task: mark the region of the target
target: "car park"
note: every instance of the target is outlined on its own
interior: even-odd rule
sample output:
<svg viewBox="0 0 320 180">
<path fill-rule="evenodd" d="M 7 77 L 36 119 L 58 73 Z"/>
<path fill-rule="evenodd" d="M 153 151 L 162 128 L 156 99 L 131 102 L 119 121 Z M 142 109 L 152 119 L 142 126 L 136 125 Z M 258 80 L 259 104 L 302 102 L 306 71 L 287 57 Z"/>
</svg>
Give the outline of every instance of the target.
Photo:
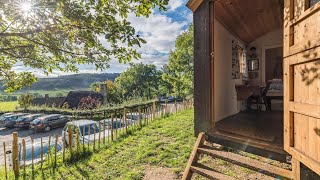
<svg viewBox="0 0 320 180">
<path fill-rule="evenodd" d="M 7 128 L 13 128 L 17 119 L 23 116 L 28 115 L 28 113 L 16 113 L 18 114 L 8 115 L 10 116 L 5 116 L 3 120 L 4 121 L 3 126 Z"/>
<path fill-rule="evenodd" d="M 33 162 L 36 163 L 41 162 L 41 142 L 36 142 L 32 145 L 34 146 L 30 145 L 32 144 L 26 145 L 26 161 L 25 165 L 29 165 L 32 164 L 32 159 L 33 157 Z M 18 151 L 19 161 L 20 166 L 22 166 L 24 165 L 23 156 L 23 148 L 21 143 L 19 143 L 19 147 Z M 43 159 L 44 161 L 47 156 L 44 155 L 48 153 L 48 141 L 43 141 L 42 144 L 42 149 Z M 9 166 L 12 166 L 12 152 L 13 151 L 9 150 L 5 152 L 9 163 Z M 59 152 L 62 150 L 63 146 L 64 145 L 60 142 L 58 142 L 56 151 Z M 50 145 L 50 149 L 55 148 L 55 143 L 51 143 Z"/>
<path fill-rule="evenodd" d="M 102 131 L 102 127 L 100 130 L 96 121 L 90 120 L 78 120 L 76 121 L 68 122 L 63 129 L 62 133 L 62 137 L 66 136 L 65 137 L 65 142 L 68 146 L 70 144 L 69 141 L 69 134 L 68 129 L 71 128 L 72 130 L 73 135 L 72 141 L 72 145 L 75 145 L 75 135 L 78 131 L 79 133 L 79 139 L 80 143 L 88 143 L 92 144 L 95 139 L 97 141 L 99 137 L 99 132 Z M 94 136 L 95 132 L 97 134 Z M 101 138 L 101 133 L 100 136 Z"/>
<path fill-rule="evenodd" d="M 21 117 L 17 119 L 14 126 L 17 128 L 28 128 L 30 127 L 30 123 L 34 120 L 42 116 L 45 116 L 42 114 L 29 114 L 31 115 L 26 115 Z"/>
<path fill-rule="evenodd" d="M 62 127 L 69 121 L 68 117 L 65 116 L 60 114 L 50 114 L 52 115 L 48 115 L 40 117 L 36 119 L 30 123 L 30 129 L 31 129 L 37 132 L 45 131 L 46 132 L 50 131 L 50 130 L 55 128 Z"/>
</svg>

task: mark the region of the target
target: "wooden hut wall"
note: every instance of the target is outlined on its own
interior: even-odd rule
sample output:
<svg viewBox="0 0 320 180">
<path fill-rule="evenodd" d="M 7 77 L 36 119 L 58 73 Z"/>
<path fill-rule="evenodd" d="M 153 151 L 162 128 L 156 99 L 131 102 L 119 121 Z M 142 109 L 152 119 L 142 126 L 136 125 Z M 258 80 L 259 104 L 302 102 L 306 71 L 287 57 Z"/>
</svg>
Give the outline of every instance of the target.
<svg viewBox="0 0 320 180">
<path fill-rule="evenodd" d="M 194 122 L 195 130 L 195 136 L 200 132 L 207 132 L 211 125 L 211 114 L 213 110 L 211 104 L 211 83 L 212 85 L 211 78 L 210 67 L 211 55 L 210 40 L 212 35 L 210 33 L 210 1 L 204 1 L 194 13 L 194 50 L 194 75 L 195 79 L 194 84 L 194 96 L 195 118 Z"/>
</svg>

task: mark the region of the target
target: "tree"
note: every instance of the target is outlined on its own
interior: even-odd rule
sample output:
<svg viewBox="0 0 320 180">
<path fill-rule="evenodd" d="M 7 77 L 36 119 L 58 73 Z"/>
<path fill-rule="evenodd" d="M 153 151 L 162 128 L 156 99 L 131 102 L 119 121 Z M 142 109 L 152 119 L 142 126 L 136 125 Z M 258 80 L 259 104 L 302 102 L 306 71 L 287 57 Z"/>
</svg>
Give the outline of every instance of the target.
<svg viewBox="0 0 320 180">
<path fill-rule="evenodd" d="M 22 94 L 19 98 L 18 100 L 19 106 L 25 110 L 27 110 L 30 105 L 32 104 L 32 99 L 33 101 L 34 96 L 28 93 L 24 94 Z"/>
<path fill-rule="evenodd" d="M 118 88 L 113 81 L 109 80 L 105 81 L 105 83 L 107 88 L 107 92 L 106 96 L 107 100 L 107 103 L 112 104 L 119 104 L 121 101 L 119 90 Z"/>
<path fill-rule="evenodd" d="M 194 60 L 193 53 L 193 43 L 194 45 L 193 36 L 193 25 L 190 25 L 187 31 L 181 34 L 176 40 L 175 46 L 175 50 L 170 52 L 168 65 L 163 67 L 164 72 L 161 78 L 166 82 L 170 84 L 172 89 L 174 95 L 180 97 L 184 97 L 184 98 L 193 94 L 193 76 L 194 68 L 193 64 Z"/>
<path fill-rule="evenodd" d="M 165 10 L 168 0 L 151 0 L 147 1 L 135 0 L 108 1 L 92 0 L 79 0 L 75 1 L 65 0 L 50 1 L 40 0 L 27 0 L 21 1 L 4 0 L 0 2 L 0 76 L 8 92 L 19 90 L 24 86 L 29 86 L 38 80 L 31 72 L 25 72 L 17 73 L 12 69 L 14 65 L 21 63 L 26 67 L 38 69 L 48 74 L 56 70 L 74 72 L 78 72 L 77 64 L 93 64 L 98 69 L 102 70 L 109 67 L 109 61 L 114 58 L 124 63 L 141 57 L 135 48 L 146 42 L 139 37 L 130 23 L 126 19 L 129 14 L 148 17 L 154 8 L 157 7 L 161 10 Z"/>
<path fill-rule="evenodd" d="M 159 94 L 158 90 L 159 83 L 161 76 L 161 72 L 157 70 L 155 65 L 145 65 L 141 63 L 137 64 L 130 63 L 130 68 L 129 68 L 124 72 L 117 78 L 116 77 L 115 83 L 121 93 L 122 97 L 122 98 L 127 99 L 133 97 L 145 97 L 149 99 L 153 98 L 155 96 Z"/>
<path fill-rule="evenodd" d="M 93 82 L 92 84 L 91 82 L 90 88 L 91 90 L 96 92 L 100 92 L 100 86 L 101 82 Z"/>
<path fill-rule="evenodd" d="M 90 96 L 86 97 L 84 97 L 80 100 L 78 109 L 85 110 L 91 110 L 97 108 L 101 106 L 101 101 L 97 100 L 98 99 L 93 98 Z"/>
</svg>

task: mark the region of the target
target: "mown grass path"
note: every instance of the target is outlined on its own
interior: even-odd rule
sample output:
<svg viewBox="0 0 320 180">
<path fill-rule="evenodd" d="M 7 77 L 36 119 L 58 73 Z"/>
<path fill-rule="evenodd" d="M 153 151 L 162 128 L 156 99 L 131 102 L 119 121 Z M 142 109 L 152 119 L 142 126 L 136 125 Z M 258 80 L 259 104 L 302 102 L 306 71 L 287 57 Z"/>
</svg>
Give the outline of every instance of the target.
<svg viewBox="0 0 320 180">
<path fill-rule="evenodd" d="M 170 168 L 173 172 L 178 173 L 182 172 L 184 169 L 195 141 L 195 138 L 193 134 L 193 110 L 186 110 L 166 118 L 157 120 L 139 130 L 134 132 L 130 135 L 121 139 L 109 146 L 96 152 L 76 163 L 68 164 L 60 163 L 54 172 L 51 167 L 47 167 L 42 171 L 38 169 L 34 175 L 34 179 L 119 179 L 142 179 L 144 175 L 144 170 L 148 167 L 163 167 Z M 26 176 L 21 175 L 21 179 L 32 179 L 30 166 L 28 168 Z M 0 178 L 3 175 L 0 171 Z"/>
</svg>

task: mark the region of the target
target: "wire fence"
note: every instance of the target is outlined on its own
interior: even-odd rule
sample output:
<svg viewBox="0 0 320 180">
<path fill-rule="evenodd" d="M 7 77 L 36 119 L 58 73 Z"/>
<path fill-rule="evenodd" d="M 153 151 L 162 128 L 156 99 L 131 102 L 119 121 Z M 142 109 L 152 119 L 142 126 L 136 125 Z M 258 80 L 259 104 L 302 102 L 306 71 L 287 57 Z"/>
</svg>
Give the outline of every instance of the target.
<svg viewBox="0 0 320 180">
<path fill-rule="evenodd" d="M 32 173 L 33 177 L 35 170 L 35 165 L 40 165 L 40 171 L 46 163 L 46 168 L 50 167 L 54 170 L 57 168 L 59 163 L 63 163 L 74 162 L 74 163 L 99 149 L 108 147 L 112 143 L 123 137 L 128 136 L 134 131 L 136 131 L 147 125 L 154 120 L 169 116 L 183 110 L 188 109 L 193 107 L 193 101 L 184 101 L 179 103 L 175 102 L 170 104 L 166 103 L 161 104 L 156 102 L 150 103 L 142 107 L 127 107 L 123 109 L 112 112 L 103 111 L 90 114 L 74 114 L 72 122 L 67 125 L 63 128 L 61 136 L 58 134 L 45 138 L 40 137 L 40 142 L 35 142 L 35 138 L 31 137 L 31 143 L 28 144 L 26 140 L 23 138 L 19 144 L 18 132 L 12 133 L 13 139 L 11 149 L 5 149 L 9 145 L 3 142 L 4 162 L 4 171 L 5 179 L 8 179 L 8 175 L 13 173 L 15 178 L 17 178 L 22 175 L 26 176 L 27 173 Z M 97 116 L 104 119 L 92 124 L 77 126 L 77 121 L 83 118 L 92 118 Z M 31 172 L 26 170 L 27 166 L 31 166 Z"/>
</svg>

